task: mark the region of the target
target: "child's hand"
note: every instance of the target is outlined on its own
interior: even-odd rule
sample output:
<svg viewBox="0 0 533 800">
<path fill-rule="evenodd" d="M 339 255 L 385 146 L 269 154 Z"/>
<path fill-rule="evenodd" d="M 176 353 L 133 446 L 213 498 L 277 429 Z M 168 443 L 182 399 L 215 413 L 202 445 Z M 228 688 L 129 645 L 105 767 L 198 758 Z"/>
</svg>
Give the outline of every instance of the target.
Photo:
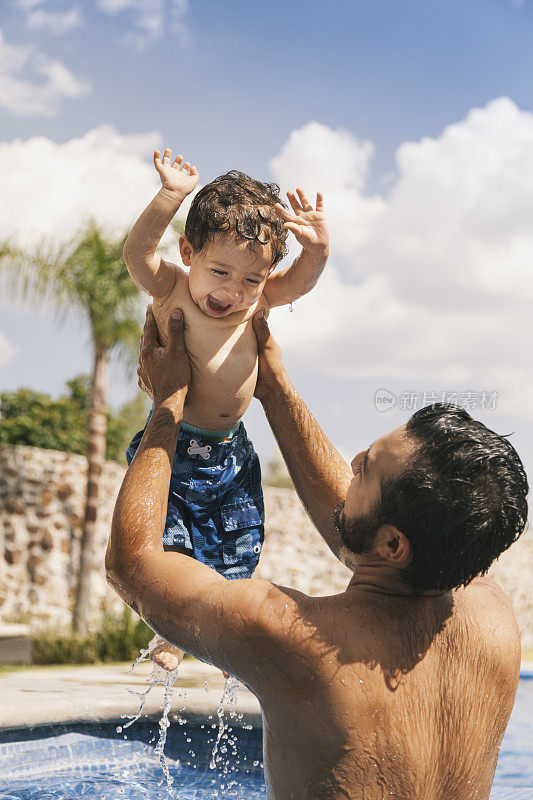
<svg viewBox="0 0 533 800">
<path fill-rule="evenodd" d="M 195 167 L 191 166 L 189 162 L 183 162 L 183 157 L 179 154 L 171 165 L 171 149 L 165 149 L 162 160 L 158 149 L 154 153 L 154 165 L 161 178 L 162 187 L 168 191 L 178 194 L 183 199 L 194 190 L 199 180 L 199 176 Z"/>
<path fill-rule="evenodd" d="M 303 191 L 297 188 L 298 200 L 293 192 L 286 192 L 294 214 L 289 213 L 280 203 L 275 205 L 276 210 L 285 221 L 284 227 L 293 232 L 299 244 L 305 249 L 320 254 L 327 254 L 329 243 L 329 236 L 327 224 L 324 212 L 323 197 L 321 193 L 317 193 L 316 202 L 316 209 L 314 209 Z"/>
</svg>

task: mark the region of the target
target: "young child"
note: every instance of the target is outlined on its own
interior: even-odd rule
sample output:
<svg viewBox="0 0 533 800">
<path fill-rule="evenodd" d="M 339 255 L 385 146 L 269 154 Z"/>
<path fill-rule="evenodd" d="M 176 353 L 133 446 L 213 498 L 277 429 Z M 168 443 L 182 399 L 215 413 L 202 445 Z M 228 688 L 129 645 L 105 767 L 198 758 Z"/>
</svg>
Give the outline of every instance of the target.
<svg viewBox="0 0 533 800">
<path fill-rule="evenodd" d="M 276 184 L 261 183 L 237 171 L 228 172 L 202 188 L 193 200 L 178 247 L 188 273 L 156 253 L 161 237 L 186 196 L 195 189 L 199 177 L 196 168 L 178 156 L 171 164 L 171 150 L 165 149 L 162 160 L 159 151 L 154 152 L 154 163 L 163 186 L 132 228 L 124 248 L 125 261 L 132 278 L 153 297 L 153 310 L 162 343 L 166 343 L 167 320 L 173 308 L 183 309 L 186 345 L 191 364 L 191 379 L 173 465 L 163 542 L 166 549 L 178 549 L 209 565 L 229 579 L 250 577 L 258 562 L 263 540 L 264 513 L 259 462 L 241 419 L 254 394 L 258 363 L 257 344 L 251 321 L 256 311 L 290 303 L 312 289 L 326 264 L 328 253 L 328 233 L 321 194 L 317 194 L 315 210 L 300 189 L 287 194 L 293 213 L 283 207 Z M 150 658 L 170 671 L 178 666 L 184 653 L 158 636 L 151 644 Z M 273 269 L 285 254 L 288 230 L 292 232 L 303 249 L 291 267 L 274 273 Z M 143 430 L 133 438 L 126 454 L 130 463 L 142 438 Z"/>
</svg>

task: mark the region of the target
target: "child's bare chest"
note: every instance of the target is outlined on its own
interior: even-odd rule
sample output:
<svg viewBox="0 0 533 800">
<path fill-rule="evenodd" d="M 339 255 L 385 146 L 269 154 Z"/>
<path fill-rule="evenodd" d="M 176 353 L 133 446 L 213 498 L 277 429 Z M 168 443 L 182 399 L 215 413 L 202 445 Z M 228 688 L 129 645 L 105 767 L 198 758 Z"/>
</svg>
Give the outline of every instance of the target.
<svg viewBox="0 0 533 800">
<path fill-rule="evenodd" d="M 179 307 L 183 310 L 185 321 L 185 342 L 191 364 L 191 383 L 187 398 L 184 419 L 191 424 L 208 429 L 221 430 L 231 427 L 242 417 L 252 399 L 255 388 L 258 360 L 256 339 L 250 318 L 236 323 L 231 319 L 213 319 L 203 314 L 192 300 L 188 291 L 186 274 L 180 273 L 173 291 L 164 301 L 154 300 L 153 308 L 161 339 L 166 342 L 166 333 L 169 317 L 172 310 Z"/>
</svg>

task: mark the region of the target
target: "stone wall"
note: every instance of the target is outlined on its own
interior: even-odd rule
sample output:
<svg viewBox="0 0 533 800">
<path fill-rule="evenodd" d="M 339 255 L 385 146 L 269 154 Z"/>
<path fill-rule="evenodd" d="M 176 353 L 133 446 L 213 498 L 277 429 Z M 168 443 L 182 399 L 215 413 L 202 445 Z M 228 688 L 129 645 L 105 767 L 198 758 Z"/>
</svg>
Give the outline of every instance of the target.
<svg viewBox="0 0 533 800">
<path fill-rule="evenodd" d="M 85 458 L 77 455 L 28 447 L 0 445 L 0 619 L 5 621 L 38 620 L 65 625 L 69 622 L 74 596 L 87 468 Z M 265 544 L 256 575 L 313 595 L 323 595 L 343 591 L 350 577 L 349 571 L 340 564 L 318 536 L 294 492 L 265 486 L 266 528 Z M 516 611 L 524 647 L 533 648 L 533 533 L 527 533 L 491 568 L 491 575 L 505 588 Z M 119 610 L 120 602 L 104 581 L 103 560 L 115 500 L 125 469 L 117 464 L 108 461 L 103 483 L 103 493 L 99 506 L 97 567 L 93 576 L 93 607 L 96 614 L 104 602 L 107 606 Z"/>
<path fill-rule="evenodd" d="M 86 457 L 52 450 L 42 450 L 34 447 L 0 445 L 0 619 L 7 621 L 41 621 L 62 626 L 70 623 L 75 591 L 87 475 Z M 103 560 L 114 503 L 124 472 L 122 466 L 107 461 L 102 487 L 97 542 L 100 568 L 93 574 L 94 612 L 98 611 L 104 598 L 112 607 L 120 608 L 118 600 L 106 584 L 103 571 Z"/>
</svg>

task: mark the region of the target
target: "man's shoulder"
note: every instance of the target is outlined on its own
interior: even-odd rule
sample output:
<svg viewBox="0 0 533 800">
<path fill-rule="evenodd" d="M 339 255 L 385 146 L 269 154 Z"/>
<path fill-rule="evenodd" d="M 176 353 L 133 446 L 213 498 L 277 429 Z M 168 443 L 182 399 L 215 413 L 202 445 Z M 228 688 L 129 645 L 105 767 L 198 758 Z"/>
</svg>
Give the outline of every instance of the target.
<svg viewBox="0 0 533 800">
<path fill-rule="evenodd" d="M 307 602 L 313 599 L 293 589 L 274 584 L 264 579 L 255 578 L 231 581 L 216 581 L 216 586 L 210 594 L 209 605 L 217 609 L 216 628 L 218 632 L 225 628 L 225 636 L 219 640 L 226 658 L 231 651 L 231 671 L 248 685 L 260 698 L 275 685 L 277 697 L 285 696 L 295 681 L 301 686 L 307 685 L 311 679 L 304 643 L 305 639 L 312 642 L 316 636 L 316 629 L 311 630 Z"/>
<path fill-rule="evenodd" d="M 317 634 L 320 616 L 318 609 L 320 601 L 328 598 L 315 598 L 293 589 L 261 580 L 252 580 L 250 588 L 258 605 L 255 614 L 255 626 L 261 637 L 275 645 L 272 654 L 288 663 L 293 657 L 300 661 L 304 650 L 309 654 L 318 639 Z"/>
<path fill-rule="evenodd" d="M 510 601 L 500 585 L 487 577 L 479 577 L 472 582 L 456 595 L 461 598 L 462 620 L 464 626 L 470 629 L 473 639 L 485 654 L 486 658 L 493 662 L 494 666 L 500 669 L 515 671 L 518 661 L 519 665 L 521 644 L 516 618 Z"/>
<path fill-rule="evenodd" d="M 492 607 L 501 609 L 504 613 L 506 611 L 513 614 L 512 607 L 509 599 L 503 589 L 497 582 L 486 576 L 476 578 L 460 591 L 469 604 L 478 602 L 482 596 L 484 601 Z"/>
</svg>

